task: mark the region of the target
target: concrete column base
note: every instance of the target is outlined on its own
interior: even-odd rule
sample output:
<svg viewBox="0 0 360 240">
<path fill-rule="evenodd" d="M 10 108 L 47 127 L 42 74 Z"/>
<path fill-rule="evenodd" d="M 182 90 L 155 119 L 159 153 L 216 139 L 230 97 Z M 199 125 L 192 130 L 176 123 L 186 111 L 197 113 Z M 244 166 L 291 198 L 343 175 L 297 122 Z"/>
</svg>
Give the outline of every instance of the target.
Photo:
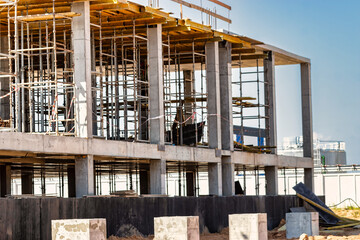
<svg viewBox="0 0 360 240">
<path fill-rule="evenodd" d="M 139 172 L 140 182 L 140 194 L 149 194 L 150 190 L 149 192 L 149 172 L 144 170 L 145 171 L 141 171 Z"/>
<path fill-rule="evenodd" d="M 298 238 L 304 233 L 308 235 L 308 236 L 312 236 L 319 235 L 319 216 L 317 212 L 298 212 L 294 213 L 287 213 L 286 216 L 286 235 L 288 239 L 291 238 Z"/>
<path fill-rule="evenodd" d="M 195 192 L 196 180 L 195 173 L 193 172 L 187 172 L 186 175 L 186 185 L 187 195 L 185 196 L 195 196 Z"/>
<path fill-rule="evenodd" d="M 68 184 L 68 197 L 76 197 L 76 189 L 75 166 L 68 166 L 67 170 Z"/>
<path fill-rule="evenodd" d="M 0 197 L 4 197 L 7 195 L 11 195 L 11 166 L 9 165 L 4 165 L 0 166 Z"/>
<path fill-rule="evenodd" d="M 106 219 L 68 219 L 66 220 L 51 220 L 52 236 L 52 240 L 74 239 L 81 240 L 107 240 L 106 223 Z"/>
<path fill-rule="evenodd" d="M 155 238 L 153 239 L 160 240 L 164 239 L 179 240 L 200 240 L 199 227 L 199 216 L 186 216 L 184 217 L 164 217 L 154 218 L 154 230 Z"/>
<path fill-rule="evenodd" d="M 34 193 L 34 189 L 33 178 L 34 174 L 32 169 L 22 169 L 21 172 L 21 178 L 22 194 L 32 194 Z"/>
<path fill-rule="evenodd" d="M 229 215 L 229 240 L 268 240 L 267 223 L 267 213 L 260 213 L 258 214 L 237 214 Z"/>
</svg>

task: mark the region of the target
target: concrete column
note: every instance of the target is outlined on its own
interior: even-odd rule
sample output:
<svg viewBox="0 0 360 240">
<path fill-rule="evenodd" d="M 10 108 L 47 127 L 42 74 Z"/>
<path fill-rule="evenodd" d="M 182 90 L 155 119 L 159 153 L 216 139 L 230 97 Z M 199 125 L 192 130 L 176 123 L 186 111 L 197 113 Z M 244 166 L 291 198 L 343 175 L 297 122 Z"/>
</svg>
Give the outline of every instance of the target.
<svg viewBox="0 0 360 240">
<path fill-rule="evenodd" d="M 311 63 L 301 63 L 301 87 L 302 109 L 302 118 L 303 140 L 303 151 L 304 157 L 308 157 L 313 159 L 314 155 L 313 150 L 313 137 L 312 114 L 312 110 L 311 87 Z M 304 169 L 304 183 L 310 190 L 314 191 L 314 176 L 313 167 L 308 169 Z"/>
<path fill-rule="evenodd" d="M 159 24 L 151 28 L 149 27 L 147 32 L 148 42 L 148 67 L 149 89 L 149 95 L 150 121 L 150 143 L 155 144 L 164 145 L 165 130 L 164 115 L 164 108 L 163 75 L 163 67 L 162 44 L 162 26 L 163 25 Z"/>
<path fill-rule="evenodd" d="M 268 58 L 264 59 L 264 72 L 265 92 L 265 103 L 268 107 L 265 108 L 265 115 L 269 117 L 265 119 L 265 124 L 266 130 L 265 128 L 266 136 L 266 145 L 271 146 L 277 146 L 277 135 L 276 112 L 276 100 L 275 77 L 275 61 L 273 52 L 269 50 L 268 54 Z M 276 148 L 274 148 L 271 150 L 273 154 L 276 154 Z"/>
<path fill-rule="evenodd" d="M 221 129 L 221 145 L 223 150 L 227 150 L 234 151 L 233 136 L 233 129 L 232 106 L 232 85 L 231 48 L 231 43 L 224 41 L 219 44 L 219 57 L 220 95 Z M 234 165 L 232 162 L 231 156 L 222 156 L 222 190 L 224 196 L 231 196 L 235 194 L 234 171 Z"/>
<path fill-rule="evenodd" d="M 165 180 L 166 172 L 166 161 L 164 160 L 150 160 L 150 194 L 166 194 L 166 187 L 165 189 L 166 184 Z"/>
<path fill-rule="evenodd" d="M 314 191 L 314 169 L 312 168 L 304 168 L 304 183 L 306 187 L 313 191 Z"/>
<path fill-rule="evenodd" d="M 75 166 L 68 166 L 67 170 L 68 184 L 68 197 L 76 197 L 76 189 Z"/>
<path fill-rule="evenodd" d="M 219 63 L 220 85 L 220 93 L 221 115 L 221 141 L 223 150 L 229 150 L 233 151 L 234 147 L 233 138 L 233 128 L 232 105 L 232 72 L 231 61 L 232 63 L 231 54 L 231 43 L 225 41 L 220 43 L 219 44 Z"/>
<path fill-rule="evenodd" d="M 34 193 L 33 176 L 34 176 L 33 169 L 22 169 L 21 172 L 21 180 L 22 190 L 22 194 L 32 194 Z"/>
<path fill-rule="evenodd" d="M 97 79 L 97 75 L 93 74 L 91 77 L 91 81 L 92 91 L 91 90 L 92 98 L 92 134 L 96 136 L 97 134 L 97 111 L 96 92 L 97 82 L 96 84 Z M 91 71 L 96 71 L 96 61 L 93 60 L 96 59 L 95 41 L 95 37 L 93 32 L 91 39 L 91 59 L 94 61 L 91 61 Z M 115 75 L 115 79 L 119 78 L 117 72 L 118 74 L 117 64 L 115 64 L 115 71 L 116 71 Z M 116 129 L 116 136 L 118 136 L 119 130 L 120 129 Z M 118 88 L 116 88 L 116 96 L 118 96 Z M 119 104 L 118 97 L 115 99 L 117 99 L 116 104 Z M 119 118 L 117 115 L 117 122 Z M 118 115 L 118 111 L 116 114 Z M 116 125 L 119 126 L 119 124 Z"/>
<path fill-rule="evenodd" d="M 5 97 L 7 98 L 0 99 L 0 115 L 1 119 L 6 120 L 10 119 L 10 108 L 9 97 Z M 0 78 L 0 96 L 2 96 L 6 95 L 9 91 L 9 78 Z M 0 53 L 3 53 L 8 54 L 8 38 L 7 36 L 3 36 L 1 37 L 0 38 Z M 0 71 L 3 72 L 9 72 L 9 61 L 7 60 L 0 60 Z"/>
<path fill-rule="evenodd" d="M 0 166 L 0 197 L 4 197 L 7 195 L 11 195 L 11 166 L 9 165 L 4 165 Z"/>
<path fill-rule="evenodd" d="M 222 186 L 223 196 L 231 196 L 235 195 L 235 184 L 234 177 L 235 167 L 230 156 L 222 156 Z"/>
<path fill-rule="evenodd" d="M 76 197 L 80 198 L 84 196 L 85 195 L 94 195 L 94 166 L 93 155 L 88 155 L 86 156 L 80 156 L 75 158 L 75 187 Z"/>
<path fill-rule="evenodd" d="M 219 51 L 218 42 L 209 42 L 205 44 L 206 64 L 207 89 L 208 97 L 207 103 L 208 117 L 208 123 L 209 135 L 208 140 L 209 148 L 217 149 L 221 149 L 221 132 L 220 101 L 220 87 L 219 64 Z"/>
<path fill-rule="evenodd" d="M 221 163 L 208 163 L 208 171 L 209 191 L 209 195 L 216 195 L 221 196 L 222 194 L 222 167 Z"/>
<path fill-rule="evenodd" d="M 90 4 L 88 0 L 83 2 L 73 2 L 71 9 L 72 12 L 80 13 L 81 15 L 72 19 L 72 29 L 73 37 L 72 35 L 74 55 L 74 80 L 76 89 L 75 94 L 75 101 L 76 131 L 77 137 L 87 138 L 92 137 L 93 132 L 92 130 L 93 126 L 92 121 L 92 111 L 91 70 L 91 49 L 90 45 L 91 41 L 90 36 Z"/>
<path fill-rule="evenodd" d="M 186 172 L 186 192 L 187 190 L 186 196 L 195 196 L 195 192 L 196 182 L 195 172 Z"/>
<path fill-rule="evenodd" d="M 265 169 L 266 187 L 266 195 L 278 195 L 278 167 L 274 166 L 266 166 Z"/>
<path fill-rule="evenodd" d="M 190 100 L 195 90 L 194 78 L 193 74 L 194 74 L 192 70 L 185 70 L 183 71 L 184 81 L 184 92 L 185 102 L 184 107 L 185 111 L 184 115 L 186 120 L 188 118 L 193 115 L 194 107 L 193 109 L 194 104 L 191 100 L 191 102 L 186 102 L 188 98 Z M 189 121 L 185 123 L 186 125 L 192 123 L 192 121 Z"/>
<path fill-rule="evenodd" d="M 140 194 L 149 194 L 149 172 L 146 170 L 142 170 L 139 172 L 140 178 Z"/>
</svg>

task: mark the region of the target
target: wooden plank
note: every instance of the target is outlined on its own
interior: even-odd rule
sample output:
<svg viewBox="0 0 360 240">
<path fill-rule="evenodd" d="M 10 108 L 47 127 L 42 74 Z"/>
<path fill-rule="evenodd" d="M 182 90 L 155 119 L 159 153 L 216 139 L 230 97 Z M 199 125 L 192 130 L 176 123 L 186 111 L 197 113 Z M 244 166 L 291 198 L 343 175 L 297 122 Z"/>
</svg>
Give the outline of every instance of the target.
<svg viewBox="0 0 360 240">
<path fill-rule="evenodd" d="M 264 59 L 268 57 L 268 55 L 266 54 L 254 54 L 250 55 L 241 55 L 241 60 L 249 60 Z M 238 56 L 232 56 L 233 61 L 234 60 L 238 60 Z"/>
<path fill-rule="evenodd" d="M 257 51 L 253 48 L 246 48 L 234 49 L 233 47 L 232 52 L 233 56 L 235 54 L 243 54 L 247 53 L 246 54 L 254 53 Z"/>
<path fill-rule="evenodd" d="M 172 35 L 170 37 L 170 42 L 175 41 L 187 40 L 204 39 L 208 39 L 213 38 L 213 37 L 212 33 L 198 33 L 194 34 L 190 34 Z"/>
<path fill-rule="evenodd" d="M 92 11 L 96 11 L 113 10 L 128 10 L 134 13 L 141 13 L 141 7 L 134 4 L 126 3 L 115 3 L 117 4 L 111 3 L 107 3 L 103 4 L 93 4 L 90 6 L 90 10 Z"/>
<path fill-rule="evenodd" d="M 191 21 L 190 19 L 184 19 L 186 20 L 179 21 L 179 25 L 181 23 L 186 25 L 184 26 L 188 26 L 192 28 L 193 29 L 202 31 L 211 32 L 212 32 L 211 26 L 207 25 L 205 25 Z"/>
<path fill-rule="evenodd" d="M 187 7 L 195 9 L 205 13 L 219 19 L 229 23 L 233 23 L 232 22 L 230 19 L 215 13 L 211 11 L 194 4 L 181 0 L 172 0 L 172 1 L 183 5 Z"/>
<path fill-rule="evenodd" d="M 73 12 L 68 12 L 64 13 L 55 13 L 55 15 L 51 14 L 52 13 L 46 14 L 31 15 L 25 16 L 21 16 L 17 17 L 17 20 L 27 22 L 40 21 L 56 19 L 63 19 L 70 18 L 78 16 L 82 15 L 81 14 Z"/>
<path fill-rule="evenodd" d="M 251 48 L 251 43 L 245 41 L 241 39 L 235 35 L 231 35 L 223 32 L 215 31 L 214 32 L 214 36 L 217 37 L 221 37 L 222 39 L 227 41 L 233 43 L 243 44 L 244 47 Z"/>
<path fill-rule="evenodd" d="M 155 16 L 165 18 L 167 22 L 168 21 L 176 21 L 176 19 L 170 16 L 170 13 L 167 13 L 157 9 L 151 7 L 145 6 L 145 11 L 146 13 L 150 13 Z"/>
<path fill-rule="evenodd" d="M 229 10 L 231 10 L 231 6 L 228 5 L 220 1 L 216 0 L 209 0 L 209 1 L 217 4 Z"/>
</svg>

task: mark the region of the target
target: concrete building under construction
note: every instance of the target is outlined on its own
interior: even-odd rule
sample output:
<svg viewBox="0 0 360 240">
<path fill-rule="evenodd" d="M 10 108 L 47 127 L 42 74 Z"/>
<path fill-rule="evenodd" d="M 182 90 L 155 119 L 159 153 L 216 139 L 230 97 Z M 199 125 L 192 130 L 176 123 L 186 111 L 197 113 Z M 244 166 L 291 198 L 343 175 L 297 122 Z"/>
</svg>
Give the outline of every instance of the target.
<svg viewBox="0 0 360 240">
<path fill-rule="evenodd" d="M 101 194 L 101 176 L 127 175 L 127 190 L 135 190 L 138 194 L 167 195 L 167 173 L 177 173 L 181 178 L 179 183 L 186 187 L 186 192 L 179 187 L 179 196 L 199 196 L 198 173 L 208 172 L 209 195 L 226 196 L 235 196 L 234 175 L 236 171 L 246 172 L 264 170 L 266 177 L 266 195 L 278 195 L 278 169 L 304 168 L 304 183 L 312 190 L 313 182 L 313 149 L 311 95 L 311 65 L 310 60 L 259 41 L 224 30 L 220 31 L 188 19 L 173 17 L 168 13 L 151 5 L 145 6 L 123 0 L 82 1 L 62 0 L 2 0 L 0 16 L 0 68 L 1 98 L 0 167 L 1 197 L 11 195 L 11 179 L 21 179 L 21 194 L 34 194 L 34 179 L 41 179 L 42 194 L 47 195 L 46 179 L 50 177 L 59 178 L 62 197 L 81 197 Z M 280 65 L 298 65 L 301 69 L 302 125 L 304 157 L 277 156 L 275 82 L 275 67 Z M 244 88 L 254 88 L 255 95 L 245 95 Z M 231 21 L 212 12 L 204 12 L 214 17 Z M 110 191 L 117 191 L 115 181 L 110 182 Z M 257 139 L 258 144 L 247 144 L 250 138 Z M 249 127 L 248 121 L 256 122 L 257 127 Z M 195 7 L 183 1 L 179 2 L 184 6 Z M 215 0 L 223 7 L 227 5 Z M 63 194 L 66 187 L 68 195 Z"/>
</svg>

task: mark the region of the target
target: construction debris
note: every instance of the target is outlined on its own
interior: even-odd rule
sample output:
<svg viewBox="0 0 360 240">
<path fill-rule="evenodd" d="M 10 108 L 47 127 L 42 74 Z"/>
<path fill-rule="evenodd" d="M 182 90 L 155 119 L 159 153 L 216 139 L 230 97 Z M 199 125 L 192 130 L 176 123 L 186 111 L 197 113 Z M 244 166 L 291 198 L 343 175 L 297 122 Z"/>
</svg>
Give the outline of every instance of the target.
<svg viewBox="0 0 360 240">
<path fill-rule="evenodd" d="M 329 227 L 326 228 L 329 230 L 338 229 L 342 228 L 353 227 L 359 225 L 360 225 L 360 221 L 358 220 L 341 217 L 337 215 L 310 190 L 302 183 L 300 181 L 300 183 L 293 187 L 293 188 L 296 192 L 298 197 L 302 199 L 311 205 L 315 210 L 319 212 L 319 214 Z"/>
</svg>

